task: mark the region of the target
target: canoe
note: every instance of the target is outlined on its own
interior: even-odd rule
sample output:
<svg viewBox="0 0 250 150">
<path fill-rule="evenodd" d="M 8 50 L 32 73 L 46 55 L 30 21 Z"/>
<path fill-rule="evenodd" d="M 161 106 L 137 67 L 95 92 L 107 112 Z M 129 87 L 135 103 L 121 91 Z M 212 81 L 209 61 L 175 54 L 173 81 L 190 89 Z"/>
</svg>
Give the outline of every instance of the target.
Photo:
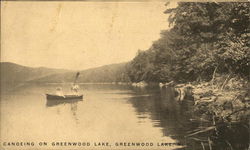
<svg viewBox="0 0 250 150">
<path fill-rule="evenodd" d="M 47 101 L 48 100 L 70 100 L 83 99 L 83 95 L 67 95 L 61 96 L 50 94 L 46 94 Z"/>
</svg>

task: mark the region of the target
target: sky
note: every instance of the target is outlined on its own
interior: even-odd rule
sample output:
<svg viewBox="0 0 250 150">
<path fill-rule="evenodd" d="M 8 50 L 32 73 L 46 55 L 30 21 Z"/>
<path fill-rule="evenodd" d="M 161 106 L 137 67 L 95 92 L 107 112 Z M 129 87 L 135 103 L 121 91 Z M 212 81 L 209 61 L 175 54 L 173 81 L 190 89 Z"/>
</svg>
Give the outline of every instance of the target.
<svg viewBox="0 0 250 150">
<path fill-rule="evenodd" d="M 151 46 L 153 41 L 159 39 L 161 30 L 168 29 L 167 15 L 163 13 L 166 9 L 165 2 L 160 1 L 150 2 L 87 2 L 69 2 L 65 1 L 57 2 L 41 2 L 24 1 L 20 2 L 10 1 L 6 1 L 1 3 L 1 62 L 11 62 L 32 67 L 42 67 L 73 69 L 85 69 L 110 64 L 130 61 L 135 57 L 138 50 L 146 50 Z"/>
</svg>

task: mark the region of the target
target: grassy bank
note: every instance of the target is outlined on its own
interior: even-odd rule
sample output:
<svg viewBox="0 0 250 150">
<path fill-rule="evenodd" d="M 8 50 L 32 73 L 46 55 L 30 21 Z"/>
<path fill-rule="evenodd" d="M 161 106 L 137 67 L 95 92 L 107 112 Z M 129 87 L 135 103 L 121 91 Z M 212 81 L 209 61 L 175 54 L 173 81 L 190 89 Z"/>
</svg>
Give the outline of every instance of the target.
<svg viewBox="0 0 250 150">
<path fill-rule="evenodd" d="M 249 138 L 250 132 L 249 128 L 250 116 L 250 100 L 249 93 L 250 95 L 249 83 L 249 79 L 244 79 L 238 76 L 226 75 L 221 75 L 217 77 L 214 77 L 211 81 L 207 82 L 202 82 L 192 83 L 194 102 L 195 102 L 194 111 L 196 117 L 198 117 L 193 120 L 200 122 L 200 126 L 195 130 L 187 134 L 187 140 L 192 140 L 198 142 L 203 150 L 207 149 L 211 150 L 214 149 L 218 149 L 243 150 L 248 149 L 249 145 Z"/>
</svg>

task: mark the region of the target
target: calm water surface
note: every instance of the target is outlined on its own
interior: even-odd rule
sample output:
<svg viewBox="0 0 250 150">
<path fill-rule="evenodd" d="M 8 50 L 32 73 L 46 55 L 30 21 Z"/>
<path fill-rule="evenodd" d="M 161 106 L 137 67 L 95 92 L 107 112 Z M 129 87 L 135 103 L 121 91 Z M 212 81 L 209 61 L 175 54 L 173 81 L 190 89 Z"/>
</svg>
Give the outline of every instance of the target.
<svg viewBox="0 0 250 150">
<path fill-rule="evenodd" d="M 63 84 L 47 84 L 39 85 L 29 84 L 12 90 L 8 92 L 2 91 L 1 98 L 1 142 L 48 142 L 47 148 L 62 148 L 59 146 L 51 146 L 51 142 L 90 142 L 91 146 L 99 142 L 108 142 L 112 149 L 166 149 L 176 149 L 176 146 L 157 146 L 158 143 L 178 143 L 185 144 L 185 140 L 184 136 L 192 126 L 189 121 L 191 114 L 188 113 L 189 107 L 187 104 L 181 104 L 173 99 L 173 94 L 171 89 L 160 89 L 159 87 L 151 88 L 135 88 L 123 85 L 92 85 L 80 84 L 81 91 L 84 95 L 83 101 L 73 101 L 70 103 L 48 103 L 45 97 L 45 93 L 53 93 L 58 86 L 62 86 L 66 94 L 71 85 Z M 120 147 L 114 145 L 121 142 L 144 142 L 153 143 L 153 146 L 137 147 L 126 146 Z M 7 150 L 17 148 L 14 146 L 6 146 Z M 89 149 L 89 147 L 80 146 L 81 149 Z M 107 148 L 103 146 L 100 147 L 96 146 L 95 149 Z M 43 148 L 36 144 L 35 148 Z M 19 149 L 25 147 L 17 147 Z"/>
</svg>

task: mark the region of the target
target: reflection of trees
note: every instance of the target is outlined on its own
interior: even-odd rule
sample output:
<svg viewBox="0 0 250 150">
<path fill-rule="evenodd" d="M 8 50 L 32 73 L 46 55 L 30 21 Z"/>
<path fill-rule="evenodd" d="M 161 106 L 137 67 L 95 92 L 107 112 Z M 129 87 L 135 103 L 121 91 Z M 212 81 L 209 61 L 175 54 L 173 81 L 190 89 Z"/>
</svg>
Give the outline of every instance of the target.
<svg viewBox="0 0 250 150">
<path fill-rule="evenodd" d="M 192 132 L 196 131 L 203 126 L 205 128 L 209 126 L 208 122 L 202 122 L 202 120 L 193 122 L 192 123 L 190 119 L 199 117 L 192 113 L 194 107 L 193 102 L 189 100 L 179 101 L 174 100 L 174 92 L 172 88 L 161 88 L 163 89 L 156 88 L 152 89 L 148 88 L 142 88 L 138 89 L 132 89 L 135 93 L 134 97 L 130 98 L 130 102 L 135 109 L 139 115 L 147 114 L 153 122 L 155 127 L 161 127 L 163 134 L 177 140 L 182 144 L 188 145 L 187 150 L 191 149 L 194 150 L 202 150 L 201 140 L 205 146 L 205 147 L 209 147 L 207 141 L 209 136 L 213 142 L 213 149 L 219 149 L 224 150 L 230 148 L 228 140 L 230 143 L 232 148 L 238 149 L 234 147 L 241 147 L 240 149 L 246 149 L 249 144 L 248 140 L 249 138 L 248 131 L 248 127 L 243 126 L 243 124 L 231 124 L 231 126 L 227 126 L 220 124 L 217 131 L 218 133 L 214 132 L 198 134 L 196 137 L 185 138 L 185 136 Z M 146 95 L 149 94 L 148 96 L 139 96 L 142 95 Z M 142 116 L 137 118 L 143 118 Z"/>
<path fill-rule="evenodd" d="M 156 126 L 162 127 L 163 132 L 164 136 L 169 136 L 179 141 L 180 143 L 185 144 L 185 140 L 184 137 L 188 131 L 194 129 L 196 125 L 192 123 L 189 121 L 192 116 L 192 113 L 188 110 L 192 109 L 191 105 L 189 105 L 188 101 L 186 102 L 178 102 L 174 100 L 174 93 L 172 88 L 164 88 L 160 90 L 160 89 L 156 88 L 152 89 L 148 88 L 143 88 L 145 89 L 139 89 L 133 90 L 137 96 L 131 98 L 130 101 L 135 109 L 139 115 L 148 114 L 150 115 L 150 120 L 151 118 L 153 122 L 157 122 Z M 150 95 L 148 96 L 141 96 L 141 97 L 138 95 L 145 95 L 146 93 Z"/>
</svg>

